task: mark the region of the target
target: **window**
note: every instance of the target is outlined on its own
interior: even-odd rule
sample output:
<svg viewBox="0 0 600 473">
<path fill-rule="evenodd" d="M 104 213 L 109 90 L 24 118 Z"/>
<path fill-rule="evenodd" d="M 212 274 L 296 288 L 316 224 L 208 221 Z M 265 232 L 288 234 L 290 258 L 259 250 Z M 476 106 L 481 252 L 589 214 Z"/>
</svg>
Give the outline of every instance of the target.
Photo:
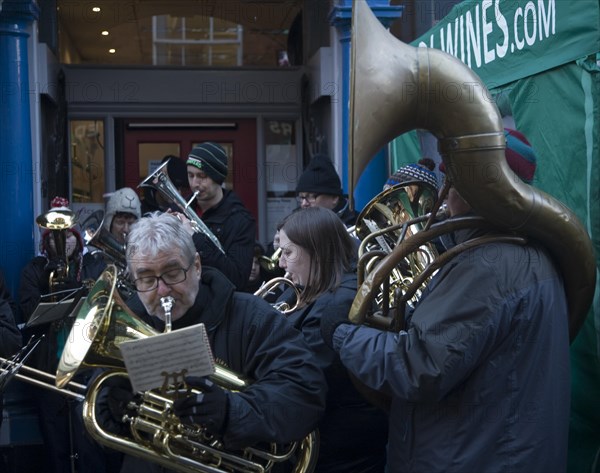
<svg viewBox="0 0 600 473">
<path fill-rule="evenodd" d="M 168 15 L 153 16 L 152 20 L 153 38 L 153 65 L 200 66 L 213 66 L 222 67 L 241 66 L 243 57 L 243 27 L 239 25 L 212 17 L 196 16 L 185 18 L 179 18 Z"/>
<path fill-rule="evenodd" d="M 76 203 L 104 203 L 103 194 L 105 187 L 104 164 L 104 123 L 100 120 L 71 120 L 69 129 L 71 138 L 70 143 L 71 176 L 72 188 L 72 201 Z"/>
</svg>

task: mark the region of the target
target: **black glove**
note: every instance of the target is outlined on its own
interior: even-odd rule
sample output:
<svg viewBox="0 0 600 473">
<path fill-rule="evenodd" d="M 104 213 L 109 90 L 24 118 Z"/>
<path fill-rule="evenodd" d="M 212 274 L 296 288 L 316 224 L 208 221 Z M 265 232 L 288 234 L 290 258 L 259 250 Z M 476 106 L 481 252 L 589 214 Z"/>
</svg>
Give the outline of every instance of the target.
<svg viewBox="0 0 600 473">
<path fill-rule="evenodd" d="M 352 324 L 348 317 L 347 309 L 331 307 L 321 315 L 320 328 L 322 337 L 324 341 L 329 347 L 333 349 L 333 335 L 337 327 L 342 324 Z"/>
<path fill-rule="evenodd" d="M 113 433 L 120 434 L 126 433 L 129 429 L 129 425 L 123 422 L 123 415 L 135 415 L 135 411 L 128 408 L 128 404 L 136 398 L 128 379 L 121 377 L 114 377 L 107 381 L 99 393 L 96 405 L 96 414 L 99 420 L 101 427 Z"/>
<path fill-rule="evenodd" d="M 228 406 L 228 401 L 226 393 L 222 388 L 206 378 L 196 377 L 185 377 L 186 382 L 189 386 L 202 391 L 201 393 L 191 395 L 185 398 L 176 400 L 173 406 L 174 413 L 180 418 L 183 423 L 192 424 L 197 424 L 203 426 L 209 431 L 214 434 L 222 434 L 225 428 Z"/>
<path fill-rule="evenodd" d="M 59 259 L 55 259 L 48 261 L 44 268 L 46 281 L 48 280 L 52 272 L 54 272 L 53 279 L 53 287 L 49 288 L 51 292 L 56 292 L 74 289 L 79 287 L 82 285 L 74 277 L 66 276 L 68 269 L 63 261 Z"/>
<path fill-rule="evenodd" d="M 48 261 L 44 267 L 44 271 L 49 275 L 51 272 L 56 270 L 60 267 L 64 267 L 65 265 L 64 261 L 63 261 L 59 259 L 52 259 Z"/>
</svg>

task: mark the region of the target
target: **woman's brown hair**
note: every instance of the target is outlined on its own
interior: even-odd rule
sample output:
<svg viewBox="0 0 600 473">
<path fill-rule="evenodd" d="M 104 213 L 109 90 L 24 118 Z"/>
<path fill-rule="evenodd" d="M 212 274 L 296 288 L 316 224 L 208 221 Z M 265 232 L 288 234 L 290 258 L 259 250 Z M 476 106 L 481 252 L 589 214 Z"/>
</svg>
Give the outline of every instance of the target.
<svg viewBox="0 0 600 473">
<path fill-rule="evenodd" d="M 352 271 L 355 258 L 355 246 L 353 241 L 339 217 L 331 210 L 321 207 L 311 207 L 293 212 L 279 225 L 279 229 L 284 231 L 291 242 L 303 248 L 311 258 L 311 265 L 308 280 L 301 293 L 301 305 L 307 304 L 312 302 L 323 293 L 336 289 L 340 285 L 344 273 Z"/>
</svg>

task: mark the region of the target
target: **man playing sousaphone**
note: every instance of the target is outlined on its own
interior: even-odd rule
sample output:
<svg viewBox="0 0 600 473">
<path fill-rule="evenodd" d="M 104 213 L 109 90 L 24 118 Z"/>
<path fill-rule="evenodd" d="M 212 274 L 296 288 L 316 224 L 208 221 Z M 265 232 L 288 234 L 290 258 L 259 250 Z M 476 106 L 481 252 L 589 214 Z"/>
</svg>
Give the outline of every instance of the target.
<svg viewBox="0 0 600 473">
<path fill-rule="evenodd" d="M 350 324 L 348 319 L 326 312 L 322 318 L 321 330 L 325 342 L 339 353 L 345 367 L 367 385 L 391 397 L 390 440 L 388 451 L 388 471 L 419 471 L 438 472 L 495 471 L 536 472 L 565 471 L 569 412 L 569 335 L 566 298 L 562 279 L 547 251 L 536 243 L 519 244 L 495 241 L 465 251 L 446 264 L 430 282 L 412 313 L 408 309 L 405 330 L 395 333 Z M 506 129 L 508 165 L 527 184 L 532 181 L 536 160 L 532 148 L 521 133 Z M 452 185 L 446 200 L 451 217 L 474 215 L 472 208 Z M 477 236 L 486 235 L 490 231 L 470 228 L 445 235 L 442 241 L 448 251 Z M 370 357 L 356 356 L 369 350 Z"/>
<path fill-rule="evenodd" d="M 315 428 L 324 408 L 326 386 L 323 375 L 312 354 L 299 333 L 265 301 L 251 294 L 235 292 L 233 284 L 218 271 L 203 265 L 190 234 L 176 215 L 155 213 L 141 219 L 134 224 L 128 238 L 127 263 L 137 294 L 128 303 L 130 308 L 160 331 L 165 329 L 165 311 L 161 299 L 171 296 L 174 302 L 170 312 L 173 331 L 200 323 L 205 324 L 209 341 L 216 360 L 252 382 L 245 390 L 234 392 L 227 390 L 207 378 L 188 378 L 187 382 L 201 392 L 175 401 L 174 410 L 183 424 L 205 426 L 212 435 L 222 440 L 226 449 L 239 449 L 263 442 L 285 443 L 302 439 Z M 133 398 L 130 387 L 122 385 L 104 389 L 98 403 L 98 408 L 114 429 L 119 427 L 125 412 L 116 410 L 115 406 L 126 407 L 128 400 Z M 122 473 L 161 471 L 161 467 L 146 459 L 125 455 Z"/>
</svg>

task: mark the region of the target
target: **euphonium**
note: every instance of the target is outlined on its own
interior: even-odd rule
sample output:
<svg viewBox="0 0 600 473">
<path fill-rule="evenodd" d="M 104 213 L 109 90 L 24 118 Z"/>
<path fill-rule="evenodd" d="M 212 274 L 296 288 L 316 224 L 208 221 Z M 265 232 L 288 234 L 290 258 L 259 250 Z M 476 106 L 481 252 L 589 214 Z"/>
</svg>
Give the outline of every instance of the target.
<svg viewBox="0 0 600 473">
<path fill-rule="evenodd" d="M 83 408 L 84 423 L 91 436 L 98 442 L 110 448 L 157 463 L 169 469 L 181 472 L 233 473 L 238 472 L 268 472 L 278 463 L 297 458 L 294 468 L 295 473 L 309 473 L 314 467 L 317 451 L 317 432 L 312 432 L 301 441 L 284 446 L 273 444 L 251 447 L 238 451 L 226 451 L 220 441 L 209 434 L 200 426 L 192 427 L 181 423 L 172 411 L 173 402 L 180 393 L 176 388 L 151 390 L 137 394 L 134 401 L 130 402 L 123 419 L 129 426 L 129 435 L 116 434 L 105 429 L 96 416 L 97 397 L 108 381 L 117 378 L 129 380 L 119 348 L 120 343 L 157 335 L 157 331 L 138 318 L 123 302 L 116 290 L 117 269 L 111 264 L 94 285 L 79 312 L 59 363 L 55 384 L 60 388 L 68 383 L 82 365 L 110 368 L 95 379 L 88 389 Z M 217 363 L 215 374 L 210 378 L 226 390 L 244 390 L 251 382 Z"/>
<path fill-rule="evenodd" d="M 160 192 L 171 202 L 178 206 L 186 216 L 192 223 L 192 226 L 196 232 L 202 233 L 207 236 L 216 247 L 224 254 L 224 251 L 220 242 L 196 213 L 190 206 L 197 194 L 194 194 L 188 202 L 183 198 L 165 172 L 168 160 L 158 168 L 141 182 L 138 186 L 140 188 L 148 187 L 156 190 Z"/>
<path fill-rule="evenodd" d="M 595 287 L 596 271 L 593 246 L 585 229 L 571 210 L 549 195 L 514 178 L 505 160 L 505 141 L 501 116 L 489 93 L 477 75 L 456 58 L 439 50 L 422 47 L 415 48 L 398 40 L 382 26 L 364 1 L 355 1 L 353 7 L 351 89 L 350 164 L 351 186 L 355 186 L 358 177 L 376 151 L 396 137 L 413 129 L 428 129 L 438 140 L 438 147 L 449 178 L 458 192 L 487 223 L 504 232 L 534 238 L 546 246 L 554 257 L 563 276 L 568 303 L 570 338 L 574 338 L 582 324 L 592 301 Z M 405 254 L 410 242 L 417 235 L 396 246 L 367 277 L 360 287 L 350 313 L 351 321 L 362 322 L 382 282 Z M 419 237 L 427 242 L 436 235 L 437 230 Z M 569 251 L 563 249 L 568 241 Z"/>
</svg>

